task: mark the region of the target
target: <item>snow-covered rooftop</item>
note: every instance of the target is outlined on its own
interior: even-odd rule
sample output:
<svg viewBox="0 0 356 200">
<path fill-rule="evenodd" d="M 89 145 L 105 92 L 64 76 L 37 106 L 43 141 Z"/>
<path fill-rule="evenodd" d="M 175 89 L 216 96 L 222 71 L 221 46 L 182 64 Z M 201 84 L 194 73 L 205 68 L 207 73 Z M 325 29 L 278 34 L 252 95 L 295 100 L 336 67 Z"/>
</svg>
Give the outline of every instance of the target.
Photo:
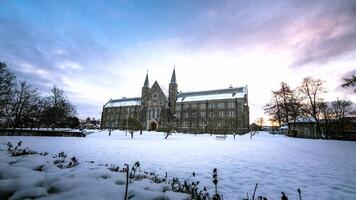
<svg viewBox="0 0 356 200">
<path fill-rule="evenodd" d="M 232 88 L 216 90 L 204 91 L 193 92 L 181 93 L 178 95 L 177 102 L 186 102 L 199 101 L 212 100 L 227 99 L 244 98 L 245 95 L 247 95 L 247 87 L 235 87 L 237 88 Z"/>
<path fill-rule="evenodd" d="M 295 122 L 296 123 L 315 123 L 316 122 L 314 118 L 308 117 L 298 117 Z M 292 121 L 290 122 L 288 123 L 295 123 Z"/>
<path fill-rule="evenodd" d="M 111 99 L 108 103 L 103 106 L 105 107 L 112 107 L 129 106 L 136 106 L 141 105 L 141 98 L 137 97 L 133 98 L 129 98 L 115 99 Z"/>
<path fill-rule="evenodd" d="M 277 129 L 282 130 L 284 130 L 282 129 L 287 130 L 288 129 L 288 125 L 284 125 L 282 126 Z"/>
<path fill-rule="evenodd" d="M 204 91 L 190 92 L 180 93 L 177 98 L 177 102 L 188 102 L 197 101 L 214 100 L 227 99 L 244 98 L 247 93 L 247 86 L 245 87 L 239 87 L 223 89 L 215 90 Z M 106 107 L 110 107 L 131 106 L 136 106 L 141 105 L 141 99 L 140 97 L 136 97 L 134 98 L 111 99 L 111 100 L 107 103 L 103 106 Z M 168 96 L 168 91 L 164 86 L 160 85 L 159 86 L 167 98 Z"/>
</svg>

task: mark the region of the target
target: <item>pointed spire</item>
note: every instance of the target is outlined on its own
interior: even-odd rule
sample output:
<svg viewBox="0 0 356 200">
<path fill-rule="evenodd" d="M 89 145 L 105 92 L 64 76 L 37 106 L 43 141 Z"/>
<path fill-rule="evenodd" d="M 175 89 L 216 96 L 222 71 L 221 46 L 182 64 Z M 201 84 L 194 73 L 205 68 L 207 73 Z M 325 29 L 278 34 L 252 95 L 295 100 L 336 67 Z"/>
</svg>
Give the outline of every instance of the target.
<svg viewBox="0 0 356 200">
<path fill-rule="evenodd" d="M 147 71 L 146 78 L 144 84 L 143 88 L 144 87 L 148 87 L 149 89 L 149 85 L 148 74 L 148 69 Z"/>
<path fill-rule="evenodd" d="M 171 78 L 171 82 L 169 83 L 173 84 L 171 83 L 176 84 L 176 80 L 175 69 L 175 64 L 174 67 L 173 73 Z"/>
</svg>

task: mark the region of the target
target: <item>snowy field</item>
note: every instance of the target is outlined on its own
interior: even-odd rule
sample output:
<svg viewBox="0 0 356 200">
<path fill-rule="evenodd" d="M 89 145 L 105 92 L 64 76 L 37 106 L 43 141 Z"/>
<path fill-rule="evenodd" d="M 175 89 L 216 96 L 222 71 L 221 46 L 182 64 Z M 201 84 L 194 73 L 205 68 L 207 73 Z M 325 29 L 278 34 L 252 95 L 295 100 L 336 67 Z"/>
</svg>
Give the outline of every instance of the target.
<svg viewBox="0 0 356 200">
<path fill-rule="evenodd" d="M 198 175 L 193 179 L 201 181 L 201 186 L 205 186 L 213 192 L 212 173 L 213 168 L 217 168 L 219 177 L 218 189 L 224 196 L 224 200 L 241 199 L 246 196 L 246 192 L 253 193 L 254 186 L 258 182 L 257 195 L 264 195 L 269 199 L 280 199 L 281 191 L 285 192 L 290 199 L 298 199 L 297 189 L 301 187 L 303 199 L 356 199 L 356 142 L 301 139 L 292 138 L 260 132 L 250 140 L 249 135 L 239 136 L 234 140 L 232 136 L 228 136 L 226 140 L 216 140 L 215 136 L 205 135 L 197 135 L 175 134 L 164 140 L 164 133 L 144 132 L 142 136 L 136 133 L 133 139 L 121 131 L 114 131 L 110 137 L 106 131 L 101 132 L 97 131 L 84 138 L 46 137 L 0 137 L 1 148 L 4 149 L 7 142 L 14 142 L 23 141 L 23 145 L 28 146 L 33 150 L 47 152 L 51 154 L 57 154 L 62 151 L 76 156 L 81 164 L 85 161 L 94 161 L 96 165 L 109 163 L 121 166 L 125 163 L 132 164 L 139 160 L 141 164 L 141 169 L 158 173 L 164 176 L 166 171 L 170 177 L 188 178 L 193 171 Z M 122 197 L 102 195 L 103 199 L 122 199 Z M 86 166 L 82 166 L 71 173 L 80 173 L 80 169 Z M 82 194 L 91 194 L 90 191 Z"/>
</svg>

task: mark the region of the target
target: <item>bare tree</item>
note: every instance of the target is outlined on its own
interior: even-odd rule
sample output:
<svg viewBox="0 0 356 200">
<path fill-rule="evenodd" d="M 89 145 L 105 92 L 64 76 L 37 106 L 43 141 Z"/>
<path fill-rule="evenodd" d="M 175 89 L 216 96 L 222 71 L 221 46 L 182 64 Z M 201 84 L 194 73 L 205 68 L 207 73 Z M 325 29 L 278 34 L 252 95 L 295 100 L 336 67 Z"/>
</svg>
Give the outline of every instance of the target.
<svg viewBox="0 0 356 200">
<path fill-rule="evenodd" d="M 280 106 L 282 109 L 284 117 L 284 121 L 289 125 L 290 114 L 291 112 L 291 106 L 290 108 L 292 101 L 291 99 L 293 95 L 293 92 L 288 85 L 284 82 L 282 82 L 281 85 L 281 87 L 279 91 L 276 91 L 276 95 L 279 96 L 280 96 L 281 102 L 281 106 Z"/>
<path fill-rule="evenodd" d="M 148 112 L 146 107 L 144 105 L 139 111 L 139 116 L 141 125 L 140 134 L 141 136 L 142 134 L 142 132 L 147 122 L 146 121 L 146 113 Z"/>
<path fill-rule="evenodd" d="M 41 107 L 40 109 L 41 98 L 38 93 L 36 89 L 26 83 L 26 81 L 22 81 L 17 87 L 15 90 L 14 95 L 12 101 L 11 109 L 11 113 L 13 120 L 12 125 L 15 129 L 15 127 L 20 127 L 29 126 L 33 127 L 34 123 L 37 122 Z"/>
<path fill-rule="evenodd" d="M 29 127 L 33 128 L 36 123 L 39 128 L 42 123 L 49 127 L 54 128 L 58 126 L 68 126 L 72 119 L 68 117 L 73 117 L 76 113 L 75 107 L 69 102 L 63 91 L 55 86 L 51 91 L 51 95 L 45 98 L 41 98 L 36 89 L 29 85 L 24 81 L 16 83 L 15 77 L 11 72 L 7 70 L 7 65 L 0 62 L 0 125 L 5 121 L 7 126 L 18 127 Z"/>
<path fill-rule="evenodd" d="M 264 106 L 264 109 L 265 113 L 272 117 L 273 120 L 277 120 L 279 125 L 283 124 L 282 123 L 282 119 L 281 108 L 280 101 L 279 97 L 276 92 L 272 91 L 272 98 L 270 102 Z"/>
<path fill-rule="evenodd" d="M 271 116 L 273 121 L 276 120 L 278 121 L 279 125 L 281 125 L 284 123 L 288 124 L 288 131 L 290 131 L 290 123 L 289 123 L 291 120 L 295 122 L 295 121 L 300 114 L 300 98 L 297 97 L 297 92 L 296 90 L 292 90 L 287 83 L 283 82 L 280 85 L 280 89 L 276 91 L 272 91 L 272 99 L 270 103 L 265 105 L 264 107 L 265 113 L 270 115 Z"/>
<path fill-rule="evenodd" d="M 302 103 L 302 99 L 299 94 L 298 91 L 299 90 L 294 90 L 289 100 L 290 101 L 288 107 L 289 105 L 289 114 L 290 120 L 292 120 L 294 122 L 293 125 L 295 124 L 298 118 L 299 117 L 303 115 L 303 113 L 301 109 Z M 288 129 L 291 131 L 293 131 L 293 135 L 295 135 L 295 127 L 288 124 Z"/>
<path fill-rule="evenodd" d="M 136 131 L 138 131 L 142 129 L 141 127 L 141 123 L 136 118 L 130 117 L 128 120 L 127 125 L 128 123 L 128 127 L 127 127 L 129 134 L 130 132 L 131 138 L 131 139 L 133 138 L 135 130 Z"/>
<path fill-rule="evenodd" d="M 112 129 L 113 129 L 116 124 L 115 125 L 116 121 L 119 125 L 120 121 L 121 120 L 117 120 L 117 115 L 121 116 L 121 109 L 119 114 L 116 112 L 114 110 L 112 115 L 111 113 L 109 124 L 110 122 L 109 132 L 109 136 L 111 136 Z"/>
<path fill-rule="evenodd" d="M 259 117 L 256 121 L 257 122 L 255 123 L 261 127 L 263 127 L 263 124 L 265 121 L 263 117 Z"/>
<path fill-rule="evenodd" d="M 345 117 L 350 116 L 350 115 L 352 112 L 352 102 L 348 100 L 343 100 L 337 99 L 337 100 L 331 103 L 332 108 L 334 112 L 336 122 L 337 130 L 337 135 L 340 135 L 340 132 L 343 128 L 344 130 L 345 121 Z"/>
<path fill-rule="evenodd" d="M 344 84 L 343 82 L 342 87 L 355 87 L 356 85 L 356 76 L 354 75 L 353 74 L 351 78 L 344 78 Z M 356 87 L 354 91 L 356 94 Z"/>
<path fill-rule="evenodd" d="M 197 108 L 193 108 L 192 105 L 190 105 L 187 110 L 186 112 L 188 116 L 187 120 L 188 122 L 189 132 L 192 132 L 192 128 L 195 126 L 196 129 L 198 125 L 197 122 L 198 122 L 197 117 L 198 112 Z"/>
<path fill-rule="evenodd" d="M 44 123 L 47 127 L 51 127 L 54 131 L 55 128 L 62 127 L 65 125 L 66 120 L 69 116 L 73 116 L 76 114 L 76 110 L 74 106 L 72 105 L 64 94 L 64 91 L 55 86 L 54 85 L 51 91 L 51 95 L 45 98 L 44 101 L 44 110 L 42 114 L 42 119 Z"/>
<path fill-rule="evenodd" d="M 316 123 L 316 133 L 317 133 L 316 137 L 320 137 L 320 119 L 319 121 L 320 112 L 323 100 L 321 97 L 322 94 L 326 92 L 326 89 L 324 88 L 323 81 L 319 79 L 314 79 L 310 77 L 306 77 L 303 81 L 299 89 L 304 104 L 300 107 L 303 112 L 314 119 Z"/>
<path fill-rule="evenodd" d="M 167 109 L 166 113 L 167 113 L 166 129 L 165 130 L 166 134 L 165 139 L 166 139 L 175 131 L 174 128 L 175 126 L 176 128 L 176 120 L 177 120 L 175 115 L 172 113 L 171 113 L 170 109 Z"/>
<path fill-rule="evenodd" d="M 173 122 L 170 122 L 167 124 L 166 131 L 165 130 L 166 134 L 165 139 L 167 139 L 174 131 L 174 127 L 172 123 Z"/>
<path fill-rule="evenodd" d="M 276 91 L 272 91 L 272 97 L 271 102 L 265 105 L 264 107 L 265 113 L 269 114 L 273 119 L 274 120 L 278 120 L 279 124 L 285 123 L 289 124 L 289 120 L 292 119 L 292 114 L 295 114 L 295 108 L 294 103 L 295 105 L 294 99 L 296 99 L 294 90 L 291 89 L 287 83 L 283 82 L 282 81 L 280 89 Z M 288 128 L 289 130 L 289 125 Z"/>
<path fill-rule="evenodd" d="M 7 68 L 7 67 L 6 63 L 4 63 L 0 62 L 0 124 L 6 122 L 10 118 L 9 113 L 9 107 L 11 104 L 11 98 L 13 95 L 13 91 L 15 83 L 15 77 Z"/>
<path fill-rule="evenodd" d="M 229 133 L 232 133 L 234 137 L 234 140 L 237 133 L 238 134 L 237 126 L 236 125 L 236 120 L 237 122 L 236 118 L 235 118 L 230 115 L 228 115 L 228 119 L 227 117 L 225 124 L 226 122 L 226 133 L 227 131 L 232 129 L 233 130 Z"/>
<path fill-rule="evenodd" d="M 210 135 L 212 135 L 212 130 L 211 130 L 213 126 L 213 124 L 212 124 L 215 120 L 216 116 L 215 112 L 211 111 L 207 112 L 209 113 L 205 113 L 206 115 L 204 123 L 205 132 L 210 132 Z"/>
<path fill-rule="evenodd" d="M 324 120 L 325 123 L 323 125 L 323 132 L 326 138 L 329 138 L 329 134 L 331 130 L 332 122 L 334 121 L 335 117 L 334 111 L 331 105 L 331 104 L 323 102 L 320 106 L 321 116 Z"/>
<path fill-rule="evenodd" d="M 263 117 L 258 118 L 256 121 L 256 125 L 259 127 L 251 127 L 250 135 L 250 139 L 252 139 L 252 138 L 257 132 L 258 131 L 263 130 L 263 124 L 265 121 Z"/>
</svg>

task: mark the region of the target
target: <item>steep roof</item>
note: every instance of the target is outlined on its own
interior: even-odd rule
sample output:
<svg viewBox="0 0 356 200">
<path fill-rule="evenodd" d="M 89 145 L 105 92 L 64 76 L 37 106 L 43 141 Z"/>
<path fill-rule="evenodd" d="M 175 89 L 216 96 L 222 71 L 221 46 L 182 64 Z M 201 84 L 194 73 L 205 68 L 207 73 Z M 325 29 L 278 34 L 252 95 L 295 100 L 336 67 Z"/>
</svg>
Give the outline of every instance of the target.
<svg viewBox="0 0 356 200">
<path fill-rule="evenodd" d="M 176 84 L 176 79 L 175 70 L 174 68 L 172 75 L 170 84 L 171 83 L 172 84 Z"/>
<path fill-rule="evenodd" d="M 128 98 L 116 99 L 112 99 L 103 106 L 105 107 L 112 107 L 129 106 L 137 106 L 141 105 L 141 98 L 137 97 L 133 98 Z"/>
<path fill-rule="evenodd" d="M 247 86 L 245 87 L 239 87 L 223 89 L 205 91 L 189 92 L 184 93 L 180 93 L 177 98 L 177 102 L 186 102 L 199 101 L 212 100 L 227 99 L 244 98 L 247 93 Z"/>
<path fill-rule="evenodd" d="M 149 89 L 149 83 L 148 74 L 147 72 L 144 84 L 144 87 L 148 87 Z"/>
</svg>

